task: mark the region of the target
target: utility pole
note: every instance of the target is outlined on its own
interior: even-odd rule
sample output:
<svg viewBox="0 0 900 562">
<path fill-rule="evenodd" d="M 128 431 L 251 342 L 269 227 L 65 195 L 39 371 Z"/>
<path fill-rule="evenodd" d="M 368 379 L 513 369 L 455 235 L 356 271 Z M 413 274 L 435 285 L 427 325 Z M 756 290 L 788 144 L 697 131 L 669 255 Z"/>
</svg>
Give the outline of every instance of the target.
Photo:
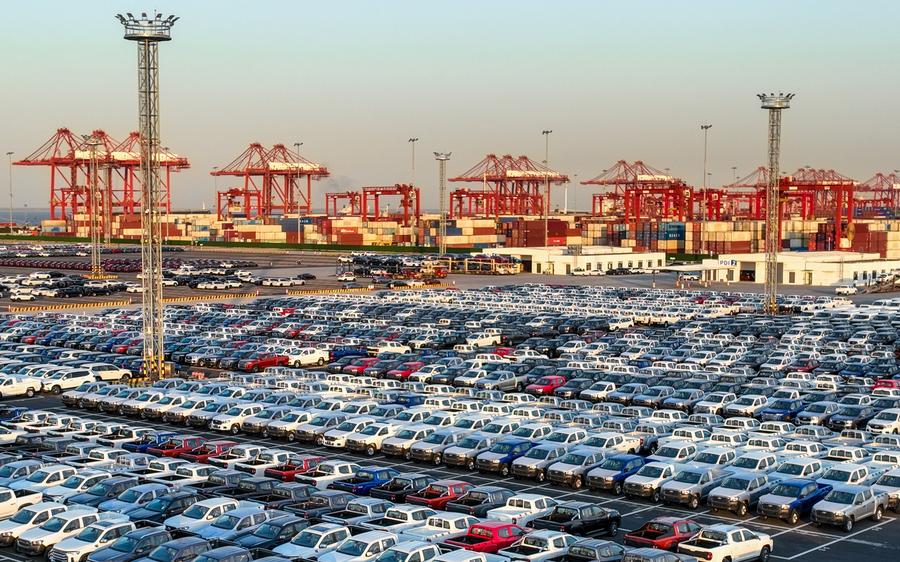
<svg viewBox="0 0 900 562">
<path fill-rule="evenodd" d="M 419 141 L 419 137 L 412 137 L 407 140 L 411 147 L 411 185 L 415 186 L 416 177 L 415 168 L 415 144 Z"/>
<path fill-rule="evenodd" d="M 766 266 L 764 310 L 767 314 L 774 315 L 778 313 L 777 292 L 777 262 L 780 243 L 780 204 L 779 200 L 780 176 L 781 111 L 790 107 L 790 102 L 795 94 L 771 93 L 769 94 L 758 94 L 762 109 L 768 110 L 768 180 L 766 194 Z"/>
<path fill-rule="evenodd" d="M 704 235 L 705 225 L 702 224 L 706 219 L 707 178 L 708 178 L 707 166 L 708 132 L 712 125 L 710 124 L 703 124 L 700 127 L 703 132 L 704 136 L 703 174 L 701 196 L 700 215 L 701 229 L 700 250 L 701 254 L 705 252 Z"/>
<path fill-rule="evenodd" d="M 11 158 L 14 153 L 13 151 L 7 151 L 6 154 L 8 158 L 8 176 L 9 198 L 9 224 L 8 231 L 10 235 L 12 235 L 13 229 L 13 185 L 12 162 Z"/>
<path fill-rule="evenodd" d="M 733 172 L 733 182 L 735 182 L 736 184 L 737 178 L 737 168 L 736 166 L 732 166 L 731 168 Z"/>
<path fill-rule="evenodd" d="M 293 143 L 298 157 L 298 164 L 296 180 L 296 193 L 297 231 L 297 242 L 299 246 L 300 234 L 302 230 L 300 212 L 301 186 L 299 162 L 300 154 L 300 147 L 303 146 L 303 142 L 298 142 Z M 311 210 L 311 201 L 309 205 Z"/>
<path fill-rule="evenodd" d="M 103 276 L 101 261 L 101 220 L 102 212 L 98 182 L 97 147 L 102 144 L 100 140 L 91 135 L 83 135 L 84 143 L 89 147 L 90 155 L 90 162 L 88 176 L 88 183 L 90 222 L 91 260 L 91 270 L 90 277 L 99 278 Z"/>
<path fill-rule="evenodd" d="M 164 19 L 161 13 L 149 18 L 145 12 L 139 18 L 127 12 L 127 17 L 118 13 L 117 18 L 125 28 L 124 39 L 138 43 L 138 59 L 139 129 L 141 141 L 141 205 L 142 227 L 141 251 L 142 265 L 142 334 L 143 338 L 142 367 L 143 374 L 153 380 L 163 377 L 164 351 L 163 347 L 164 325 L 164 313 L 162 301 L 162 244 L 161 235 L 159 158 L 160 132 L 158 65 L 158 43 L 171 40 L 171 28 L 179 18 L 171 15 Z"/>
<path fill-rule="evenodd" d="M 439 192 L 440 200 L 439 239 L 439 255 L 442 259 L 446 252 L 446 204 L 447 200 L 446 195 L 446 163 L 450 158 L 452 153 L 448 152 L 444 153 L 440 152 L 434 152 L 434 156 L 439 164 Z"/>
<path fill-rule="evenodd" d="M 548 169 L 545 172 L 546 180 L 544 208 L 544 246 L 549 247 L 549 224 L 550 202 L 550 183 L 549 160 L 549 136 L 554 131 L 544 129 L 541 134 L 545 137 L 545 158 L 543 162 L 544 166 Z"/>
</svg>

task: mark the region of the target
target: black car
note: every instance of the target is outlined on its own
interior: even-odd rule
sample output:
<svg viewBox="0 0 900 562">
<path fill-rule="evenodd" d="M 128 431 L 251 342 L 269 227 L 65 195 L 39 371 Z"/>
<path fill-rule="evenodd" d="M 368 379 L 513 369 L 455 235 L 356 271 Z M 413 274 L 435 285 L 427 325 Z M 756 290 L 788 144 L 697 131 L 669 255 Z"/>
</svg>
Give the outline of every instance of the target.
<svg viewBox="0 0 900 562">
<path fill-rule="evenodd" d="M 875 416 L 876 412 L 871 406 L 845 406 L 830 417 L 826 424 L 829 429 L 839 432 L 845 429 L 860 429 L 865 428 L 867 422 Z"/>
<path fill-rule="evenodd" d="M 594 382 L 592 378 L 575 378 L 568 381 L 562 386 L 556 388 L 553 392 L 555 396 L 566 399 L 577 398 L 583 390 L 590 388 Z"/>
<path fill-rule="evenodd" d="M 451 512 L 465 513 L 476 517 L 485 518 L 488 511 L 505 505 L 508 498 L 513 496 L 514 494 L 511 490 L 496 486 L 478 486 L 469 489 L 464 495 L 446 504 L 445 509 Z"/>
<path fill-rule="evenodd" d="M 619 562 L 626 551 L 624 546 L 611 541 L 594 539 L 582 539 L 570 546 L 566 555 L 560 559 L 560 562 Z"/>
<path fill-rule="evenodd" d="M 166 542 L 172 541 L 172 537 L 168 530 L 160 526 L 149 526 L 140 528 L 130 531 L 105 548 L 101 548 L 88 555 L 87 562 L 131 562 L 148 554 L 154 548 Z"/>
<path fill-rule="evenodd" d="M 266 509 L 284 509 L 308 500 L 313 494 L 317 492 L 316 488 L 310 485 L 298 482 L 283 482 L 274 487 L 271 495 L 273 499 L 269 500 L 266 504 Z"/>
<path fill-rule="evenodd" d="M 270 520 L 252 530 L 239 534 L 232 541 L 237 545 L 249 549 L 259 548 L 272 549 L 291 540 L 295 535 L 310 525 L 309 520 L 295 515 L 284 515 Z"/>
<path fill-rule="evenodd" d="M 604 508 L 592 503 L 577 501 L 567 501 L 555 506 L 550 514 L 532 521 L 531 526 L 536 529 L 547 529 L 562 530 L 568 533 L 582 536 L 596 534 L 602 532 L 610 536 L 615 536 L 621 523 L 621 516 L 618 511 Z"/>
<path fill-rule="evenodd" d="M 95 485 L 84 492 L 70 497 L 65 500 L 66 505 L 82 505 L 90 507 L 96 507 L 101 503 L 109 499 L 113 499 L 126 490 L 139 484 L 138 477 L 133 477 L 120 476 L 107 479 Z"/>
<path fill-rule="evenodd" d="M 126 512 L 126 514 L 130 519 L 135 521 L 140 520 L 161 523 L 166 519 L 180 514 L 192 505 L 203 498 L 196 492 L 183 490 L 161 496 L 140 507 Z"/>
<path fill-rule="evenodd" d="M 162 544 L 153 549 L 147 556 L 137 559 L 138 562 L 158 562 L 164 560 L 168 562 L 188 562 L 210 550 L 210 542 L 197 536 L 186 536 L 169 541 Z"/>
<path fill-rule="evenodd" d="M 283 509 L 308 520 L 318 520 L 323 516 L 336 511 L 342 510 L 346 507 L 348 502 L 356 498 L 352 493 L 335 490 L 324 490 L 312 494 L 308 499 L 283 507 Z"/>
<path fill-rule="evenodd" d="M 407 496 L 425 488 L 435 480 L 435 478 L 421 474 L 400 474 L 392 479 L 388 482 L 374 488 L 370 492 L 370 496 L 374 498 L 385 499 L 396 503 L 400 503 L 404 502 Z"/>
</svg>

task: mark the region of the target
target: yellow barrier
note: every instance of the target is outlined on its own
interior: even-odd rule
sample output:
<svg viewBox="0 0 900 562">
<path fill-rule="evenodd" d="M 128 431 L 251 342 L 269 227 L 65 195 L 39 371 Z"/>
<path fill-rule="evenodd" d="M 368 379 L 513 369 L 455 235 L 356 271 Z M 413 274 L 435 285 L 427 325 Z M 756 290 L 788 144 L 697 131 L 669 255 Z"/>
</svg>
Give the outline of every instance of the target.
<svg viewBox="0 0 900 562">
<path fill-rule="evenodd" d="M 114 301 L 91 302 L 71 303 L 51 305 L 27 306 L 8 306 L 8 312 L 37 312 L 61 310 L 88 308 L 96 308 L 118 306 L 123 306 L 133 304 L 131 299 L 126 300 Z"/>
<path fill-rule="evenodd" d="M 212 300 L 221 300 L 245 298 L 253 298 L 259 296 L 259 290 L 255 292 L 249 293 L 229 293 L 219 294 L 199 295 L 180 297 L 169 297 L 161 299 L 163 303 L 171 303 L 194 302 Z"/>
<path fill-rule="evenodd" d="M 95 280 L 110 280 L 117 279 L 120 277 L 116 274 L 104 273 L 106 274 L 85 274 L 81 276 L 86 279 Z"/>
</svg>

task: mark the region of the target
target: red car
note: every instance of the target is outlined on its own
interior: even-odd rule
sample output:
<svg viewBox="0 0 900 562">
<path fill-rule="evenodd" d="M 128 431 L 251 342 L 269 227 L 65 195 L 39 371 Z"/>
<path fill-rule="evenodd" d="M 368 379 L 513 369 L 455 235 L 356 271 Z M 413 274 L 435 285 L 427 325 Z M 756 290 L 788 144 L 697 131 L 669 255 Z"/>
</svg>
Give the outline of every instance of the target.
<svg viewBox="0 0 900 562">
<path fill-rule="evenodd" d="M 516 350 L 511 347 L 505 347 L 499 346 L 494 349 L 493 353 L 499 356 L 504 357 L 508 356 Z"/>
<path fill-rule="evenodd" d="M 636 547 L 648 547 L 671 551 L 675 551 L 679 543 L 689 540 L 699 533 L 701 529 L 700 525 L 692 520 L 675 517 L 657 517 L 647 522 L 636 530 L 624 535 L 624 545 Z"/>
<path fill-rule="evenodd" d="M 286 464 L 270 468 L 265 469 L 264 476 L 277 479 L 286 482 L 294 482 L 295 476 L 304 474 L 316 468 L 319 464 L 325 460 L 325 457 L 309 454 L 300 454 L 302 455 L 291 456 Z"/>
<path fill-rule="evenodd" d="M 225 453 L 238 443 L 234 441 L 219 440 L 217 441 L 209 441 L 198 447 L 180 455 L 180 458 L 193 462 L 200 463 L 208 463 L 209 459 L 220 456 Z"/>
<path fill-rule="evenodd" d="M 525 392 L 536 396 L 545 395 L 553 395 L 554 390 L 562 386 L 566 383 L 566 378 L 559 375 L 551 375 L 549 376 L 543 376 L 536 381 L 525 388 Z"/>
<path fill-rule="evenodd" d="M 178 457 L 183 454 L 187 453 L 200 447 L 207 442 L 206 438 L 198 436 L 186 436 L 184 437 L 176 437 L 171 439 L 157 447 L 148 449 L 147 453 L 152 455 L 164 457 Z"/>
<path fill-rule="evenodd" d="M 882 379 L 878 379 L 874 384 L 873 389 L 884 388 L 900 388 L 900 380 L 887 378 Z"/>
<path fill-rule="evenodd" d="M 500 550 L 505 548 L 522 539 L 527 531 L 518 525 L 497 521 L 486 521 L 472 525 L 464 536 L 445 540 L 445 544 L 472 551 L 492 553 L 496 554 Z"/>
<path fill-rule="evenodd" d="M 403 363 L 396 368 L 390 370 L 386 373 L 385 378 L 399 380 L 406 380 L 414 372 L 415 372 L 424 366 L 424 362 L 418 361 L 412 361 Z"/>
<path fill-rule="evenodd" d="M 277 366 L 284 366 L 288 365 L 288 356 L 266 353 L 261 353 L 259 354 L 254 354 L 238 362 L 237 368 L 246 372 L 258 372 L 268 367 Z"/>
<path fill-rule="evenodd" d="M 343 368 L 342 372 L 347 374 L 362 375 L 365 369 L 373 365 L 380 360 L 376 357 L 365 357 L 355 360 Z"/>
<path fill-rule="evenodd" d="M 412 495 L 406 496 L 406 502 L 413 504 L 421 504 L 437 510 L 444 510 L 447 503 L 457 499 L 463 495 L 473 486 L 469 483 L 457 480 L 440 480 L 432 483 L 424 489 Z"/>
</svg>

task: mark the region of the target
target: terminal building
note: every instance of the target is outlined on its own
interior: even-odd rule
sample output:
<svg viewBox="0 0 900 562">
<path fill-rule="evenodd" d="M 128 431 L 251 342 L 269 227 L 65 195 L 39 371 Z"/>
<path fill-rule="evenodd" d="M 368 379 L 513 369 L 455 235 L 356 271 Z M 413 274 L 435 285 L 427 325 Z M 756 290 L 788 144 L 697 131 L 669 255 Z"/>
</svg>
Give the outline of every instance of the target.
<svg viewBox="0 0 900 562">
<path fill-rule="evenodd" d="M 782 252 L 778 254 L 778 283 L 788 285 L 827 286 L 846 284 L 866 285 L 873 282 L 880 274 L 900 270 L 900 259 L 884 259 L 877 253 L 870 253 L 839 251 L 823 251 L 819 252 Z M 703 260 L 701 270 L 703 279 L 715 282 L 765 282 L 765 253 L 743 253 L 741 254 L 721 254 L 715 258 Z"/>
<path fill-rule="evenodd" d="M 666 264 L 665 252 L 633 252 L 632 248 L 607 246 L 583 246 L 561 247 L 519 247 L 483 249 L 480 254 L 510 256 L 521 260 L 523 272 L 527 272 L 554 275 L 570 275 L 576 270 L 591 271 L 605 271 L 618 268 L 627 268 L 653 270 L 664 268 Z"/>
</svg>

